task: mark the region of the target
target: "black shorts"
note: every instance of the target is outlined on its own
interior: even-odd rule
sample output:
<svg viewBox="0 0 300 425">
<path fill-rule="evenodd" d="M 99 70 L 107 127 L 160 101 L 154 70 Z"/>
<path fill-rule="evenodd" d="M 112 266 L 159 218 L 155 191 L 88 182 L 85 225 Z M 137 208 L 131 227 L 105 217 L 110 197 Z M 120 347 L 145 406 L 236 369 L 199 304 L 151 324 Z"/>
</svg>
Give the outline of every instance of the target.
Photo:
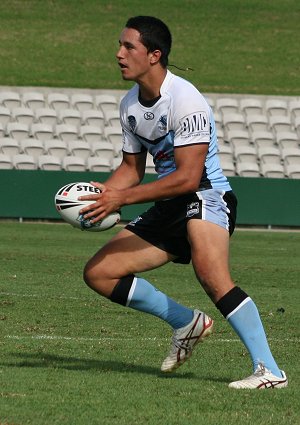
<svg viewBox="0 0 300 425">
<path fill-rule="evenodd" d="M 157 202 L 148 210 L 129 223 L 126 228 L 151 244 L 177 257 L 174 261 L 179 263 L 186 264 L 190 263 L 191 257 L 190 246 L 187 237 L 187 222 L 191 219 L 199 219 L 209 221 L 219 225 L 228 230 L 231 236 L 235 227 L 236 217 L 237 199 L 232 191 L 225 192 L 220 190 L 210 189 L 185 195 L 172 199 Z"/>
</svg>

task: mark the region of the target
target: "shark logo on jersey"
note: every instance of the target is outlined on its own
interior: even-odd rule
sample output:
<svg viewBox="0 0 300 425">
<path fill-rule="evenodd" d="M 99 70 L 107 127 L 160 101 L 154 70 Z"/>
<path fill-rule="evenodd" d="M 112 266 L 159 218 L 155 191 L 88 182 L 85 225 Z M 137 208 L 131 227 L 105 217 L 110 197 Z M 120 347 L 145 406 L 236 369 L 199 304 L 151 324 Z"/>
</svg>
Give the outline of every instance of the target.
<svg viewBox="0 0 300 425">
<path fill-rule="evenodd" d="M 200 135 L 202 136 L 210 134 L 209 129 L 209 121 L 206 112 L 202 111 L 199 111 L 186 116 L 180 120 L 181 130 L 181 137 L 186 138 L 192 136 L 196 136 Z"/>
<path fill-rule="evenodd" d="M 131 116 L 128 116 L 128 120 L 129 126 L 132 132 L 134 133 L 136 128 L 137 122 L 136 124 L 136 119 L 133 115 L 129 115 Z"/>
<path fill-rule="evenodd" d="M 158 127 L 160 131 L 165 132 L 167 128 L 167 116 L 165 115 L 160 117 L 158 123 Z"/>
</svg>

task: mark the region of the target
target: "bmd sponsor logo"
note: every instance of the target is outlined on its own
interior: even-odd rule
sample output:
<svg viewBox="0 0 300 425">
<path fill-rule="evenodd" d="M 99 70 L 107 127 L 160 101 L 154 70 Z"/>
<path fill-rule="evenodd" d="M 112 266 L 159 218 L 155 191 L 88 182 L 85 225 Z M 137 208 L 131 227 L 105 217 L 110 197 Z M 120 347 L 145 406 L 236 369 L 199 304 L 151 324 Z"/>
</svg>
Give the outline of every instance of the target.
<svg viewBox="0 0 300 425">
<path fill-rule="evenodd" d="M 181 137 L 186 137 L 193 136 L 201 134 L 202 135 L 209 134 L 209 123 L 206 112 L 196 112 L 187 116 L 180 120 L 181 130 Z"/>
</svg>

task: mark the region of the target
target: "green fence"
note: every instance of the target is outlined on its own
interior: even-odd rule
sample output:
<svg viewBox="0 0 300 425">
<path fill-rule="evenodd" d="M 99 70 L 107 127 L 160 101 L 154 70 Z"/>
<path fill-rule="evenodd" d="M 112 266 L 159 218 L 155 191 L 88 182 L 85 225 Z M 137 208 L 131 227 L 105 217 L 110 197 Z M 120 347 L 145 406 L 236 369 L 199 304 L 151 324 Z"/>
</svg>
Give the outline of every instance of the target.
<svg viewBox="0 0 300 425">
<path fill-rule="evenodd" d="M 107 173 L 74 172 L 54 171 L 0 170 L 0 194 L 1 198 L 0 207 L 0 218 L 49 219 L 60 219 L 54 205 L 54 195 L 60 187 L 68 183 L 80 181 L 105 181 Z M 284 179 L 233 177 L 229 179 L 239 201 L 237 224 L 241 225 L 258 226 L 279 226 L 296 227 L 300 226 L 300 180 Z M 122 220 L 127 221 L 134 218 L 151 204 L 141 204 L 122 208 Z M 153 174 L 145 177 L 145 181 L 150 181 L 156 178 Z"/>
</svg>

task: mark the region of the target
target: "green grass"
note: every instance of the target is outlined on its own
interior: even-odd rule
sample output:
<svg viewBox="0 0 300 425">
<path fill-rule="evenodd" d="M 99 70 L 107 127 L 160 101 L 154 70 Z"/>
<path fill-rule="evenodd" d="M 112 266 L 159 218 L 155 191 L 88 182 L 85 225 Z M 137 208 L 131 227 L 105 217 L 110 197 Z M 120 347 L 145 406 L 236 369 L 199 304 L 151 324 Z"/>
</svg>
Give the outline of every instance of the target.
<svg viewBox="0 0 300 425">
<path fill-rule="evenodd" d="M 173 375 L 164 376 L 159 372 L 161 362 L 168 350 L 170 330 L 164 323 L 151 316 L 118 306 L 98 296 L 83 284 L 81 274 L 86 261 L 117 229 L 97 234 L 92 234 L 78 231 L 65 224 L 47 224 L 0 222 L 1 241 L 0 248 L 1 267 L 0 288 L 0 424 L 69 425 L 127 425 L 240 424 L 299 424 L 299 255 L 300 232 L 259 232 L 237 231 L 231 241 L 232 258 L 231 263 L 233 278 L 257 301 L 273 352 L 281 367 L 287 372 L 290 382 L 288 389 L 278 391 L 234 391 L 227 388 L 228 381 L 247 375 L 251 369 L 249 357 L 231 329 L 196 283 L 191 266 L 171 264 L 145 274 L 150 281 L 173 297 L 191 307 L 199 306 L 215 318 L 215 333 L 197 349 L 192 359 Z"/>
<path fill-rule="evenodd" d="M 189 79 L 203 92 L 300 95 L 300 58 L 299 54 L 300 18 L 300 4 L 298 0 L 253 0 L 245 2 L 238 0 L 182 0 L 141 2 L 137 0 L 1 0 L 0 5 L 0 85 L 25 86 L 77 87 L 108 89 L 128 89 L 131 85 L 122 81 L 115 57 L 118 46 L 119 35 L 128 17 L 138 14 L 149 14 L 157 16 L 166 21 L 172 31 L 174 41 L 170 61 L 181 67 L 192 67 L 194 71 L 186 72 L 174 71 Z"/>
</svg>

